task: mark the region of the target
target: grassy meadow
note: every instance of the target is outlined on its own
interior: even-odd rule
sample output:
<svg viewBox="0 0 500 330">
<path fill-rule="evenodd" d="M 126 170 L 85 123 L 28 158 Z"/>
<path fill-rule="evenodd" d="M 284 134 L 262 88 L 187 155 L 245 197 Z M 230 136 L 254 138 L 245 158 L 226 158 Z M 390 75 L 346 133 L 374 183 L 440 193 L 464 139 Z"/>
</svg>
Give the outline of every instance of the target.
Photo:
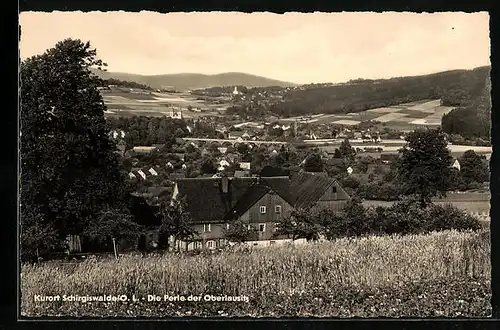
<svg viewBox="0 0 500 330">
<path fill-rule="evenodd" d="M 122 256 L 118 259 L 90 260 L 74 264 L 49 263 L 22 266 L 21 282 L 22 316 L 129 316 L 161 316 L 278 317 L 282 316 L 351 317 L 483 317 L 491 315 L 490 298 L 490 240 L 488 231 L 468 232 L 445 231 L 423 235 L 394 236 L 345 239 L 292 246 L 274 247 L 234 252 L 225 251 L 209 255 L 168 254 L 143 258 L 136 256 Z M 127 302 L 35 302 L 34 295 L 64 295 L 127 295 Z M 248 296 L 249 302 L 205 301 L 195 302 L 147 301 L 147 295 L 209 295 Z M 133 295 L 140 301 L 131 301 Z"/>
</svg>

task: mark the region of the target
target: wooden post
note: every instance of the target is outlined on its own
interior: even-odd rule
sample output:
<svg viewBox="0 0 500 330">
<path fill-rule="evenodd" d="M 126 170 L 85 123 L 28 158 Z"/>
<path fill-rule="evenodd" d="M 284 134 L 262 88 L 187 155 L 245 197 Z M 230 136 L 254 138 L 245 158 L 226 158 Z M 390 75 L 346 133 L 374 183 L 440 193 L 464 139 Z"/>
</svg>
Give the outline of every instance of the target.
<svg viewBox="0 0 500 330">
<path fill-rule="evenodd" d="M 112 238 L 114 251 L 115 257 L 117 260 L 118 258 L 118 256 L 117 251 L 115 238 L 114 237 Z"/>
</svg>

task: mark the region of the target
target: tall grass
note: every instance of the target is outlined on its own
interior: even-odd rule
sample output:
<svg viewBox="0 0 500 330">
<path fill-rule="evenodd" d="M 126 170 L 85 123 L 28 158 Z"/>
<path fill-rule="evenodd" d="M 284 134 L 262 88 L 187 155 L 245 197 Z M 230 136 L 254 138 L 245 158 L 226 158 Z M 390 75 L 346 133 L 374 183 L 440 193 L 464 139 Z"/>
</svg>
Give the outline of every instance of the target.
<svg viewBox="0 0 500 330">
<path fill-rule="evenodd" d="M 21 282 L 22 302 L 21 310 L 27 315 L 53 314 L 65 314 L 65 304 L 33 302 L 34 294 L 49 295 L 62 294 L 85 295 L 100 295 L 104 294 L 137 296 L 173 294 L 190 295 L 210 294 L 247 295 L 252 303 L 246 307 L 239 304 L 237 315 L 249 315 L 251 309 L 259 309 L 258 315 L 273 314 L 277 305 L 285 306 L 292 295 L 316 296 L 329 292 L 331 300 L 334 295 L 342 295 L 346 289 L 351 292 L 403 287 L 416 283 L 430 283 L 455 280 L 468 281 L 475 279 L 484 284 L 490 279 L 490 242 L 488 232 L 464 232 L 446 231 L 424 235 L 416 235 L 341 239 L 331 242 L 313 243 L 301 246 L 284 246 L 253 250 L 249 252 L 224 252 L 209 256 L 204 255 L 190 256 L 175 254 L 145 258 L 124 256 L 117 260 L 89 260 L 69 267 L 55 264 L 23 265 Z M 311 314 L 327 315 L 328 308 Z M 294 315 L 302 315 L 299 310 Z"/>
</svg>

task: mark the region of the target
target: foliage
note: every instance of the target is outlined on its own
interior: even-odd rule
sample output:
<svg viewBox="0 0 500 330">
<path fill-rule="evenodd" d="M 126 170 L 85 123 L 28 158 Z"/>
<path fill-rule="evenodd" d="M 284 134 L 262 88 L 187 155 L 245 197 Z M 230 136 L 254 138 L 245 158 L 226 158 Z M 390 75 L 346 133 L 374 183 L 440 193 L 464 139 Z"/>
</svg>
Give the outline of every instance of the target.
<svg viewBox="0 0 500 330">
<path fill-rule="evenodd" d="M 311 153 L 306 159 L 304 165 L 304 170 L 308 172 L 322 172 L 323 170 L 323 162 L 320 154 L 318 153 Z"/>
<path fill-rule="evenodd" d="M 182 200 L 174 200 L 170 201 L 160 201 L 160 202 L 155 215 L 162 221 L 159 230 L 159 248 L 164 249 L 169 247 L 169 239 L 171 236 L 174 240 L 173 245 L 174 249 L 176 246 L 176 242 L 181 241 L 187 242 L 192 241 L 195 236 L 198 235 L 197 231 L 190 225 L 192 221 L 190 213 L 185 210 L 185 202 Z"/>
<path fill-rule="evenodd" d="M 248 224 L 243 222 L 240 220 L 236 220 L 229 223 L 229 228 L 223 228 L 223 237 L 229 241 L 239 244 L 251 239 L 253 235 L 257 232 L 257 229 L 252 227 L 249 228 Z"/>
<path fill-rule="evenodd" d="M 102 85 L 102 81 L 91 73 L 90 68 L 104 64 L 96 58 L 96 49 L 91 49 L 90 44 L 77 40 L 68 39 L 58 43 L 41 55 L 34 56 L 23 61 L 20 69 L 21 91 L 21 106 L 20 121 L 22 133 L 20 144 L 21 162 L 21 226 L 27 228 L 31 226 L 47 227 L 57 232 L 57 236 L 61 239 L 70 234 L 81 234 L 91 219 L 93 219 L 103 207 L 115 205 L 125 198 L 124 179 L 118 168 L 117 156 L 114 152 L 116 147 L 108 138 L 104 116 L 105 106 L 97 87 Z M 29 209 L 37 209 L 38 217 Z"/>
<path fill-rule="evenodd" d="M 482 183 L 489 180 L 489 170 L 485 162 L 485 157 L 477 154 L 472 150 L 468 150 L 459 158 L 460 168 L 460 176 L 463 181 L 465 185 L 469 186 L 473 183 Z"/>
<path fill-rule="evenodd" d="M 123 130 L 126 134 L 124 139 L 128 150 L 135 146 L 150 146 L 153 144 L 172 144 L 175 140 L 176 137 L 182 137 L 187 136 L 189 132 L 185 121 L 181 119 L 174 119 L 166 117 L 156 117 L 135 116 L 131 117 L 121 117 L 115 118 L 113 117 L 107 118 L 108 126 L 110 130 Z"/>
<path fill-rule="evenodd" d="M 451 205 L 443 205 L 445 206 L 431 204 L 424 208 L 421 207 L 419 201 L 411 199 L 404 199 L 395 203 L 388 208 L 378 207 L 372 215 L 372 225 L 377 231 L 389 234 L 409 234 L 451 229 L 460 230 L 476 230 L 480 229 L 480 225 L 477 219 L 463 211 Z"/>
<path fill-rule="evenodd" d="M 394 201 L 399 199 L 401 195 L 400 186 L 392 182 L 382 181 L 384 180 L 378 181 L 371 181 L 365 184 L 360 187 L 359 192 L 360 196 L 368 200 Z"/>
<path fill-rule="evenodd" d="M 152 91 L 154 89 L 153 88 L 147 85 L 131 81 L 125 81 L 117 79 L 112 78 L 108 78 L 108 79 L 103 80 L 103 86 L 115 85 L 116 86 L 123 87 L 140 89 Z"/>
<path fill-rule="evenodd" d="M 319 239 L 321 232 L 321 225 L 314 216 L 309 209 L 294 209 L 288 217 L 283 217 L 281 221 L 277 222 L 277 226 L 276 230 L 274 234 L 276 237 L 284 235 L 294 240 L 304 238 L 309 241 Z"/>
<path fill-rule="evenodd" d="M 439 129 L 433 130 L 417 130 L 409 134 L 406 138 L 407 143 L 400 151 L 400 156 L 397 162 L 397 171 L 399 180 L 404 194 L 409 195 L 415 194 L 418 195 L 422 206 L 428 204 L 433 196 L 439 195 L 444 195 L 450 186 L 450 175 L 452 158 L 443 133 Z"/>
<path fill-rule="evenodd" d="M 143 229 L 140 225 L 133 221 L 133 217 L 124 207 L 119 209 L 107 207 L 99 212 L 97 216 L 93 219 L 90 222 L 83 233 L 83 237 L 89 239 L 93 243 L 97 243 L 99 246 L 108 250 L 112 249 L 112 239 L 120 240 L 123 239 L 130 241 L 135 241 L 140 235 Z"/>
<path fill-rule="evenodd" d="M 114 317 L 164 316 L 235 317 L 473 317 L 488 317 L 491 313 L 491 261 L 489 236 L 482 233 L 459 233 L 454 231 L 417 235 L 344 239 L 300 245 L 252 249 L 248 252 L 236 252 L 225 251 L 207 256 L 199 255 L 173 254 L 143 258 L 123 255 L 120 259 L 90 260 L 70 265 L 47 263 L 34 266 L 24 264 L 21 269 L 21 312 L 22 316 Z M 247 295 L 249 303 L 207 302 L 164 302 L 130 301 L 133 293 L 139 298 L 152 294 L 188 295 Z M 129 295 L 128 304 L 121 302 L 78 304 L 59 302 L 34 302 L 34 294 L 51 295 L 69 293 L 76 295 L 102 295 L 102 287 L 111 295 Z"/>
<path fill-rule="evenodd" d="M 468 138 L 474 138 L 481 137 L 489 140 L 491 127 L 491 99 L 490 95 L 491 89 L 491 84 L 489 72 L 491 68 L 485 67 L 472 70 L 469 75 L 462 75 L 459 85 L 458 90 L 450 89 L 443 95 L 442 100 L 443 105 L 458 106 L 449 113 L 443 116 L 442 121 L 442 127 L 445 132 L 455 134 L 459 134 Z"/>
<path fill-rule="evenodd" d="M 213 161 L 209 158 L 205 158 L 202 163 L 201 165 L 200 172 L 204 174 L 213 174 L 217 173 L 217 169 Z"/>
<path fill-rule="evenodd" d="M 350 144 L 349 139 L 347 139 L 347 138 L 342 141 L 339 150 L 340 157 L 345 159 L 348 164 L 351 164 L 354 160 L 356 155 L 356 151 L 355 150 Z"/>
<path fill-rule="evenodd" d="M 389 106 L 426 99 L 438 99 L 442 98 L 445 105 L 451 104 L 453 99 L 460 93 L 465 95 L 460 100 L 468 99 L 472 95 L 477 95 L 477 84 L 484 84 L 485 74 L 490 71 L 490 67 L 481 67 L 474 70 L 457 70 L 422 76 L 408 77 L 401 77 L 389 79 L 373 80 L 359 80 L 337 85 L 311 85 L 289 90 L 278 100 L 269 107 L 272 112 L 281 116 L 295 116 L 308 114 L 331 113 L 341 113 L 360 112 L 368 109 Z"/>
<path fill-rule="evenodd" d="M 23 215 L 25 217 L 22 221 L 20 230 L 21 232 L 20 248 L 21 260 L 26 261 L 34 261 L 47 255 L 52 251 L 64 248 L 64 243 L 62 239 L 58 234 L 58 231 L 54 228 L 52 224 L 44 219 L 42 214 L 37 211 L 36 206 L 35 208 L 26 211 Z"/>
<path fill-rule="evenodd" d="M 250 148 L 249 148 L 248 144 L 244 143 L 239 143 L 236 149 L 238 153 L 242 154 L 242 155 L 246 154 L 250 152 Z"/>
</svg>

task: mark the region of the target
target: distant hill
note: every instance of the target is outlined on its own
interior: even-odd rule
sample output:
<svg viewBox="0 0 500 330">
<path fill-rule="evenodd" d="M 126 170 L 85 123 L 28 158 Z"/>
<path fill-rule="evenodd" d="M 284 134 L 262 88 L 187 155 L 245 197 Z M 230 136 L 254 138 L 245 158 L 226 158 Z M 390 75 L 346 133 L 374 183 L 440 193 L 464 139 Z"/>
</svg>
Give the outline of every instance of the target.
<svg viewBox="0 0 500 330">
<path fill-rule="evenodd" d="M 182 91 L 212 87 L 227 86 L 236 86 L 238 85 L 250 87 L 263 87 L 276 86 L 283 87 L 294 86 L 295 84 L 243 73 L 223 73 L 214 75 L 194 74 L 187 73 L 183 74 L 146 75 L 112 72 L 94 70 L 92 71 L 103 79 L 117 79 L 117 80 L 134 82 L 150 86 L 154 88 L 163 88 L 172 87 L 177 90 Z"/>
</svg>

